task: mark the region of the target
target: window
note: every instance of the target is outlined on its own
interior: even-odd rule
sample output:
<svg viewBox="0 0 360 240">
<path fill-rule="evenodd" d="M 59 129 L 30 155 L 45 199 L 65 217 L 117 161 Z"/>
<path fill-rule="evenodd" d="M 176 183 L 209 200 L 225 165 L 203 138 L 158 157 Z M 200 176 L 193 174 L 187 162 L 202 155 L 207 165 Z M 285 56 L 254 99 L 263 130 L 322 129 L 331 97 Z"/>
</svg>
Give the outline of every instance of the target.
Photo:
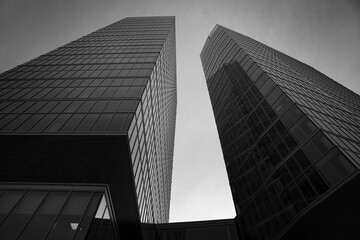
<svg viewBox="0 0 360 240">
<path fill-rule="evenodd" d="M 53 225 L 49 234 L 47 238 L 52 239 L 60 239 L 64 240 L 68 239 L 72 239 L 77 229 L 81 219 L 90 201 L 91 193 L 85 192 L 72 192 L 64 207 L 61 212 L 56 221 Z"/>
<path fill-rule="evenodd" d="M 318 133 L 308 141 L 309 142 L 305 144 L 302 149 L 311 161 L 314 162 L 320 157 L 328 151 L 333 145 L 322 133 Z"/>
<path fill-rule="evenodd" d="M 74 130 L 85 115 L 83 114 L 75 114 L 71 116 L 71 117 L 61 129 L 61 131 L 65 131 L 69 132 L 70 130 L 70 132 L 74 131 Z"/>
<path fill-rule="evenodd" d="M 290 130 L 290 131 L 295 138 L 298 142 L 298 143 L 302 143 L 312 132 L 316 130 L 316 129 L 315 125 L 311 122 L 310 122 L 306 116 L 303 116 Z"/>
<path fill-rule="evenodd" d="M 122 129 L 122 127 L 126 119 L 127 115 L 128 114 L 115 114 L 112 119 L 107 128 L 107 131 L 121 131 Z"/>
<path fill-rule="evenodd" d="M 327 181 L 331 186 L 333 186 L 340 182 L 342 180 L 355 171 L 355 168 L 352 163 L 351 163 L 341 154 L 337 148 L 335 148 L 332 150 L 324 156 L 321 160 L 316 163 L 316 166 Z"/>
<path fill-rule="evenodd" d="M 31 239 L 43 239 L 50 229 L 54 220 L 60 211 L 67 198 L 69 194 L 66 192 L 50 192 L 46 197 L 43 203 L 40 207 L 27 226 L 21 235 L 20 240 Z"/>
<path fill-rule="evenodd" d="M 106 128 L 112 116 L 112 114 L 103 114 L 99 116 L 99 117 L 93 126 L 91 130 L 94 131 L 105 131 Z"/>
<path fill-rule="evenodd" d="M 41 191 L 34 191 L 32 192 L 27 192 L 25 195 L 16 206 L 10 213 L 2 223 L 0 227 L 0 239 L 15 239 L 24 227 L 41 202 L 47 192 Z"/>
</svg>

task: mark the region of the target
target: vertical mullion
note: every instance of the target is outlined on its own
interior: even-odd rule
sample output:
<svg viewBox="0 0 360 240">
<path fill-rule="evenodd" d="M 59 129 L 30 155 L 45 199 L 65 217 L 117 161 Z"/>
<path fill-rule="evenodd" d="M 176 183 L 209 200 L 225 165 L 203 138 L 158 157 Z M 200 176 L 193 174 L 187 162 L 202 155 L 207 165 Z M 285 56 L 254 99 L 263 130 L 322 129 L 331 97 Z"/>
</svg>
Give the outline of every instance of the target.
<svg viewBox="0 0 360 240">
<path fill-rule="evenodd" d="M 70 190 L 68 195 L 59 212 L 53 221 L 51 225 L 51 226 L 43 239 L 44 240 L 45 240 L 51 231 L 53 227 L 54 224 L 58 218 L 64 208 L 67 203 L 70 196 L 72 192 L 71 190 Z"/>
<path fill-rule="evenodd" d="M 105 202 L 106 204 L 102 215 L 101 220 L 99 224 L 99 227 L 94 238 L 94 240 L 96 240 L 99 233 L 99 229 L 101 228 L 102 221 L 103 223 L 104 216 L 106 212 L 106 211 L 108 208 L 107 202 L 105 196 L 105 192 L 103 196 L 105 198 Z M 101 205 L 101 200 L 100 203 Z"/>
<path fill-rule="evenodd" d="M 50 191 L 47 191 L 45 195 L 41 201 L 39 205 L 35 210 L 34 212 L 29 219 L 25 225 L 19 233 L 17 237 L 16 236 L 16 240 L 20 237 L 23 232 L 31 220 L 37 212 L 41 206 L 42 206 L 45 201 L 46 198 Z M 37 189 L 36 191 L 38 191 Z"/>
<path fill-rule="evenodd" d="M 78 226 L 79 228 L 81 224 L 84 217 L 87 212 L 87 211 L 89 208 L 92 199 L 94 195 L 94 192 L 92 192 L 92 193 L 87 204 L 87 206 L 83 214 L 80 219 Z M 75 236 L 76 236 L 78 232 L 78 228 L 77 228 L 71 239 L 73 240 Z"/>
<path fill-rule="evenodd" d="M 112 207 L 111 202 L 109 198 L 111 197 L 105 192 L 104 193 L 106 204 L 107 208 L 108 206 L 108 210 L 110 221 L 110 225 L 111 223 L 113 233 L 116 238 L 116 239 L 120 239 L 119 235 L 118 237 L 118 232 L 116 230 L 117 228 L 115 222 L 116 217 L 114 216 L 113 215 L 114 211 L 113 210 L 113 205 Z"/>
</svg>

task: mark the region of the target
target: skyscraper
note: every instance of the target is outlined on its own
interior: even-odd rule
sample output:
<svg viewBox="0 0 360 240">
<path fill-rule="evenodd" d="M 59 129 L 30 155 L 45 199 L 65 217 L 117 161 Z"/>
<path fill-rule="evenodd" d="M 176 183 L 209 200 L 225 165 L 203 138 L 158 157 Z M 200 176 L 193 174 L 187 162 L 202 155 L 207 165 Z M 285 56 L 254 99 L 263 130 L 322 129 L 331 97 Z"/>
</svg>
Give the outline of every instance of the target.
<svg viewBox="0 0 360 240">
<path fill-rule="evenodd" d="M 175 17 L 141 17 L 124 19 L 38 57 L 0 75 L 0 140 L 1 144 L 0 159 L 0 239 L 86 239 L 140 239 L 139 223 L 166 223 L 169 218 L 169 211 L 176 109 Z"/>
<path fill-rule="evenodd" d="M 217 24 L 210 34 L 201 53 L 201 58 L 221 144 L 237 215 L 235 219 L 240 239 L 356 239 L 360 236 L 358 226 L 360 209 L 358 203 L 360 196 L 358 188 L 360 183 L 359 171 L 360 161 L 360 97 L 356 94 L 313 68 L 295 59 L 250 38 Z"/>
</svg>

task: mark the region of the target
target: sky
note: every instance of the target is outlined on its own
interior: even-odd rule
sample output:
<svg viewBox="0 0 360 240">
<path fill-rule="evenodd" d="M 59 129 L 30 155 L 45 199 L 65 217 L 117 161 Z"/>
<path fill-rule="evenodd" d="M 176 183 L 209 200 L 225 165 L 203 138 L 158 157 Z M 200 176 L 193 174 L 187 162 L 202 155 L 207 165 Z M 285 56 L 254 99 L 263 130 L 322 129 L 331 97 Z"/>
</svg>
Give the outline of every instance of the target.
<svg viewBox="0 0 360 240">
<path fill-rule="evenodd" d="M 360 1 L 340 0 L 263 0 L 177 0 L 98 0 L 0 0 L 0 72 L 5 71 L 89 33 L 126 17 L 147 16 L 176 16 L 177 81 L 178 101 L 170 217 L 170 222 L 206 220 L 228 218 L 233 218 L 235 214 L 222 153 L 199 55 L 207 37 L 216 23 L 253 38 L 308 64 L 357 93 L 360 94 Z"/>
</svg>

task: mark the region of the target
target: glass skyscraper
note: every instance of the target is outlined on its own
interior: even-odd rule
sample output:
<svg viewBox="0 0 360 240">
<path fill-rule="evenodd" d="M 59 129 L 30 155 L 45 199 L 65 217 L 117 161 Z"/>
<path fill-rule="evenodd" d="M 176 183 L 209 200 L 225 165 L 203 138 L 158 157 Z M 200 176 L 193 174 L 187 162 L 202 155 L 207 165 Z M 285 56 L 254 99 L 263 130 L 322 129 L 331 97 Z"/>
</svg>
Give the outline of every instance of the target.
<svg viewBox="0 0 360 240">
<path fill-rule="evenodd" d="M 0 239 L 140 239 L 140 223 L 167 223 L 169 218 L 169 211 L 177 97 L 176 92 L 175 17 L 140 17 L 124 19 L 78 39 L 1 74 L 0 81 Z"/>
<path fill-rule="evenodd" d="M 313 68 L 299 61 L 246 36 L 221 26 L 217 24 L 210 34 L 201 53 L 201 58 L 212 105 L 237 215 L 235 219 L 240 239 L 357 239 L 360 235 L 358 231 L 360 195 L 358 191 L 359 186 L 360 146 L 360 97 L 356 94 Z"/>
</svg>

